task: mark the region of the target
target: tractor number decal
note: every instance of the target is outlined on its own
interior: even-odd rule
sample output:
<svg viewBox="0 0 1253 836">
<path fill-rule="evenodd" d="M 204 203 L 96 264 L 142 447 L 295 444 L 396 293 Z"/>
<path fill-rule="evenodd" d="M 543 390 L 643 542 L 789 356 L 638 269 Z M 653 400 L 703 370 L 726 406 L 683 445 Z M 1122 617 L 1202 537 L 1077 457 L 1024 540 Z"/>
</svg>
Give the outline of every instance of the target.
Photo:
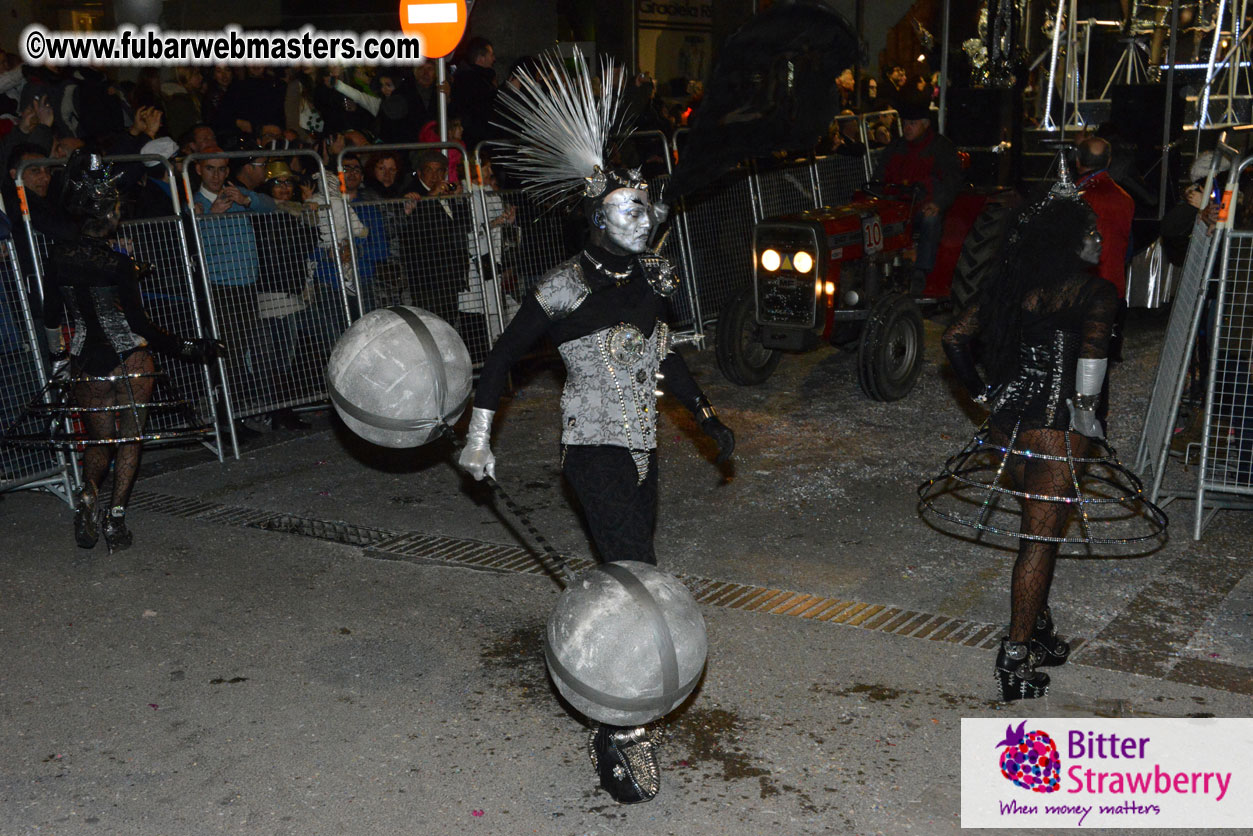
<svg viewBox="0 0 1253 836">
<path fill-rule="evenodd" d="M 878 215 L 863 219 L 862 224 L 863 230 L 864 252 L 868 255 L 882 250 L 884 241 L 883 232 Z"/>
</svg>

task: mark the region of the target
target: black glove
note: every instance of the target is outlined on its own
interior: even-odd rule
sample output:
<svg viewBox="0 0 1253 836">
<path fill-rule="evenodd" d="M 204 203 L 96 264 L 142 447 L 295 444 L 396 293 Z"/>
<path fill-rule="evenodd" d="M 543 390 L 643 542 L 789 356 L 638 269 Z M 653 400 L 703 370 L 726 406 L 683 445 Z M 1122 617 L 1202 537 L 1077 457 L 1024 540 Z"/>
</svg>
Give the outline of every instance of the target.
<svg viewBox="0 0 1253 836">
<path fill-rule="evenodd" d="M 972 399 L 977 403 L 986 404 L 993 394 L 993 388 L 984 382 L 978 371 L 972 354 L 966 345 L 951 345 L 946 342 L 943 346 L 946 355 L 957 378 L 967 390 Z"/>
<path fill-rule="evenodd" d="M 199 338 L 195 339 L 184 339 L 179 350 L 179 357 L 190 362 L 207 363 L 217 358 L 219 354 L 225 351 L 225 345 L 218 340 L 207 338 Z"/>
<path fill-rule="evenodd" d="M 700 424 L 701 430 L 714 440 L 718 448 L 718 454 L 714 462 L 721 464 L 727 461 L 733 453 L 735 445 L 735 437 L 733 431 L 714 416 L 712 416 L 701 420 Z"/>
<path fill-rule="evenodd" d="M 718 419 L 713 406 L 702 393 L 697 399 L 694 411 L 703 432 L 716 442 L 719 453 L 715 460 L 719 465 L 731 458 L 735 444 L 734 432 Z"/>
</svg>

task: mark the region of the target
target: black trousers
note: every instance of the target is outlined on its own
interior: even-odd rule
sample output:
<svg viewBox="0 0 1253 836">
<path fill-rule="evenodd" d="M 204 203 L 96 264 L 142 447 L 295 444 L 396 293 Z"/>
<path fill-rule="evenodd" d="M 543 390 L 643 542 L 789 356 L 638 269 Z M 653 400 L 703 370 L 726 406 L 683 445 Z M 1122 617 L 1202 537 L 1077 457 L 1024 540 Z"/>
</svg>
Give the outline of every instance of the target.
<svg viewBox="0 0 1253 836">
<path fill-rule="evenodd" d="M 650 451 L 648 473 L 643 482 L 639 482 L 636 464 L 629 449 L 609 446 L 571 445 L 563 448 L 563 471 L 582 507 L 583 513 L 600 558 L 606 562 L 633 560 L 657 564 L 653 543 L 657 505 L 657 450 Z"/>
</svg>

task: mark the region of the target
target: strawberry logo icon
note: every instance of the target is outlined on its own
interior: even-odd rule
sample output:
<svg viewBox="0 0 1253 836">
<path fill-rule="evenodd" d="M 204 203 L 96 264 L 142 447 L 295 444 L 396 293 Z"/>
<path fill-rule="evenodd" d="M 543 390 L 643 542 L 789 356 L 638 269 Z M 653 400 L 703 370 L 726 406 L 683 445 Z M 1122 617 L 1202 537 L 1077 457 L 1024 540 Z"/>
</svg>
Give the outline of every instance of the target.
<svg viewBox="0 0 1253 836">
<path fill-rule="evenodd" d="M 1005 739 L 996 745 L 1003 748 L 1000 755 L 1000 768 L 1004 777 L 1019 786 L 1034 792 L 1049 793 L 1059 790 L 1060 779 L 1060 761 L 1057 746 L 1049 734 L 1040 730 L 1025 732 L 1026 720 L 1015 729 L 1012 725 L 1007 726 Z"/>
</svg>

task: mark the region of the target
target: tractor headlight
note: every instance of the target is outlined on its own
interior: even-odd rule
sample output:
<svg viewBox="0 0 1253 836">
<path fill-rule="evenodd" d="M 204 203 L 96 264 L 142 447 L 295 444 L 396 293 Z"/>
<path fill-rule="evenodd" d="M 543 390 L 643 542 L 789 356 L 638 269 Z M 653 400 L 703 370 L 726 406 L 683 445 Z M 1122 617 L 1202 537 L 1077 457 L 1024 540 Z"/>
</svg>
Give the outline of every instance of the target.
<svg viewBox="0 0 1253 836">
<path fill-rule="evenodd" d="M 761 254 L 761 265 L 764 270 L 771 272 L 778 270 L 781 264 L 781 257 L 778 251 L 774 249 L 766 249 Z"/>
<path fill-rule="evenodd" d="M 792 261 L 795 270 L 800 273 L 807 273 L 814 267 L 814 261 L 812 256 L 808 252 L 801 251 L 794 254 Z"/>
</svg>

